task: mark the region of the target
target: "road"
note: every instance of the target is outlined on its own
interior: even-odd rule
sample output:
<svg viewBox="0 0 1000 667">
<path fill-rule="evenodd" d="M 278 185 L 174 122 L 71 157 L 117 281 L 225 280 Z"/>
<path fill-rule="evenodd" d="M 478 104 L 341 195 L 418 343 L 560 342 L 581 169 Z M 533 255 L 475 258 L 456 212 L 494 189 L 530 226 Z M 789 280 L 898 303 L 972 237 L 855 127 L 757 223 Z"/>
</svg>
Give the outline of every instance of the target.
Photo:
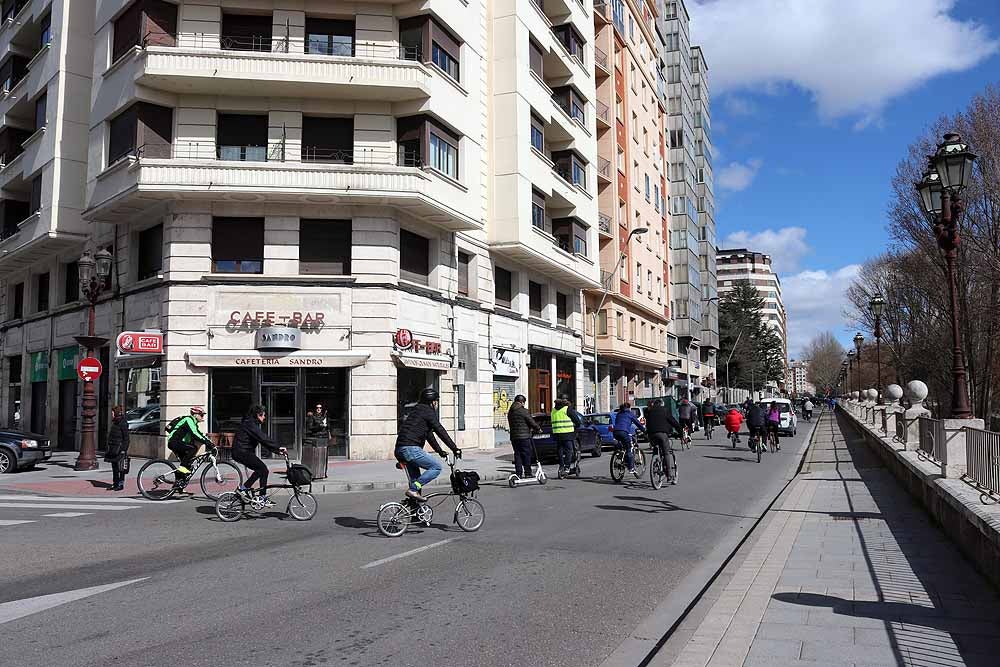
<svg viewBox="0 0 1000 667">
<path fill-rule="evenodd" d="M 718 429 L 713 442 L 697 433 L 692 450 L 679 453 L 680 484 L 654 491 L 644 478 L 614 485 L 608 477 L 608 455 L 583 461 L 584 478 L 518 488 L 485 486 L 478 495 L 488 513 L 480 532 L 468 535 L 450 524 L 450 512 L 440 507 L 433 526 L 391 540 L 378 535 L 374 520 L 378 505 L 399 495 L 397 491 L 320 495 L 320 512 L 313 521 L 300 523 L 275 514 L 232 524 L 218 523 L 209 502 L 196 498 L 166 505 L 113 500 L 114 511 L 94 502 L 0 498 L 0 638 L 0 664 L 21 665 L 293 665 L 598 665 L 732 531 L 749 527 L 758 514 L 748 509 L 774 497 L 784 483 L 788 465 L 799 460 L 811 428 L 804 424 L 796 438 L 783 440 L 783 451 L 758 463 L 744 445 L 734 452 Z M 54 595 L 128 581 L 115 589 Z"/>
</svg>

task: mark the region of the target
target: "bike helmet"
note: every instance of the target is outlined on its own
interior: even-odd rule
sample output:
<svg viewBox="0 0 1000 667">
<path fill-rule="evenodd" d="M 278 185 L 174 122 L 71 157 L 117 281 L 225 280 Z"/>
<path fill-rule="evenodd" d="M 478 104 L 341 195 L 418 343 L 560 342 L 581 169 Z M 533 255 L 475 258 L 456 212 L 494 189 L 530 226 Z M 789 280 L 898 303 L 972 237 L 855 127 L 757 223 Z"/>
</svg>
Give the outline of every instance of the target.
<svg viewBox="0 0 1000 667">
<path fill-rule="evenodd" d="M 190 415 L 198 415 L 203 416 L 206 414 L 204 409 L 199 406 L 195 406 L 190 409 Z"/>
<path fill-rule="evenodd" d="M 432 403 L 439 400 L 439 392 L 431 388 L 428 388 L 421 391 L 419 398 L 419 403 L 428 404 Z"/>
</svg>

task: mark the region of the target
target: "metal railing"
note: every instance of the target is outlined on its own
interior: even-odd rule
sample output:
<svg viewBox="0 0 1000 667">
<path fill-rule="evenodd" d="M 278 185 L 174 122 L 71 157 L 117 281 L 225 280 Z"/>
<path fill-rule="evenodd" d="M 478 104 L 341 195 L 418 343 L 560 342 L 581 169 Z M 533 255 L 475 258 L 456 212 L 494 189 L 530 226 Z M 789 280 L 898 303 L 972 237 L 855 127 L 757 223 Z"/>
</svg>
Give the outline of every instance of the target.
<svg viewBox="0 0 1000 667">
<path fill-rule="evenodd" d="M 904 413 L 898 413 L 895 424 L 895 435 L 893 439 L 896 442 L 905 446 L 908 439 L 908 425 Z"/>
<path fill-rule="evenodd" d="M 926 417 L 920 417 L 918 423 L 919 442 L 918 457 L 922 460 L 930 460 L 936 463 L 942 463 L 945 455 L 946 438 L 943 420 Z"/>
<path fill-rule="evenodd" d="M 599 156 L 598 157 L 598 165 L 597 169 L 599 176 L 611 181 L 611 164 L 609 159 Z"/>
<path fill-rule="evenodd" d="M 603 122 L 608 125 L 610 125 L 610 109 L 608 105 L 600 101 L 596 101 L 596 115 L 597 119 Z"/>
<path fill-rule="evenodd" d="M 601 270 L 601 281 L 602 285 L 610 285 L 616 273 L 603 270 Z"/>
<path fill-rule="evenodd" d="M 318 55 L 336 58 L 372 58 L 398 60 L 422 61 L 423 57 L 422 47 L 370 42 L 332 43 L 306 40 L 302 51 L 307 55 Z M 259 53 L 274 53 L 287 54 L 291 52 L 290 38 L 264 35 L 248 36 L 230 36 L 207 33 L 189 33 L 179 36 L 178 45 L 184 47 L 233 51 L 247 51 Z M 156 45 L 148 43 L 148 35 L 143 40 L 143 48 Z"/>
<path fill-rule="evenodd" d="M 595 46 L 594 51 L 595 64 L 602 69 L 606 71 L 610 71 L 609 65 L 608 54 L 599 47 Z"/>
<path fill-rule="evenodd" d="M 965 427 L 967 472 L 963 479 L 980 492 L 980 499 L 983 504 L 990 504 L 1000 502 L 1000 433 Z"/>
<path fill-rule="evenodd" d="M 611 234 L 611 229 L 612 221 L 610 216 L 603 213 L 599 213 L 598 218 L 598 223 L 599 231 L 606 234 Z"/>
<path fill-rule="evenodd" d="M 164 144 L 145 144 L 126 153 L 140 161 L 148 159 L 165 160 L 193 160 L 237 162 L 276 162 L 294 160 L 292 155 L 286 155 L 286 146 L 283 139 L 271 140 L 268 145 L 220 146 L 215 142 L 193 142 L 174 145 Z M 396 166 L 422 168 L 425 164 L 419 151 L 401 147 L 396 150 L 376 149 L 333 149 L 303 146 L 301 150 L 301 161 L 305 163 L 326 163 L 331 164 Z"/>
</svg>

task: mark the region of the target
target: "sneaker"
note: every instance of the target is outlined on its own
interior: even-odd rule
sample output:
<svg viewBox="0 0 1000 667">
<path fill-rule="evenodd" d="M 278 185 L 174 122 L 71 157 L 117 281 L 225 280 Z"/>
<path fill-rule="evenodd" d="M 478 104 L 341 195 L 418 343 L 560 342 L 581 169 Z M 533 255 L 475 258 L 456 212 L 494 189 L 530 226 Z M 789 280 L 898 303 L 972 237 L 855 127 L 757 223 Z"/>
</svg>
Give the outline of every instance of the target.
<svg viewBox="0 0 1000 667">
<path fill-rule="evenodd" d="M 269 498 L 271 497 L 262 494 L 259 498 L 262 507 L 267 508 L 275 507 L 277 505 Z"/>
<path fill-rule="evenodd" d="M 247 501 L 251 500 L 251 495 L 250 490 L 243 486 L 239 486 L 236 490 L 236 492 L 242 500 Z"/>
<path fill-rule="evenodd" d="M 413 489 L 409 489 L 405 492 L 405 496 L 419 502 L 423 502 L 426 500 L 419 491 L 411 490 Z"/>
<path fill-rule="evenodd" d="M 677 485 L 678 482 L 676 478 L 674 478 L 670 480 L 670 484 L 673 485 Z"/>
<path fill-rule="evenodd" d="M 637 470 L 633 467 L 629 469 L 628 472 L 634 476 L 637 477 L 639 476 Z"/>
</svg>

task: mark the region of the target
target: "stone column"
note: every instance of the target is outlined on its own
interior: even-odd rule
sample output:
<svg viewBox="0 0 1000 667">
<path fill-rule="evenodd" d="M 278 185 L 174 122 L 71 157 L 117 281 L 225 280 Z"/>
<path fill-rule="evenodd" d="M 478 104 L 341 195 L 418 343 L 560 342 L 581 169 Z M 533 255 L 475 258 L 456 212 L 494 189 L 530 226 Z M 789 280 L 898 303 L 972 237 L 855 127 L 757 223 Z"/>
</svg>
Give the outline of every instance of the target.
<svg viewBox="0 0 1000 667">
<path fill-rule="evenodd" d="M 884 397 L 888 402 L 884 407 L 886 437 L 891 441 L 895 442 L 897 419 L 902 418 L 903 408 L 898 404 L 903 395 L 903 388 L 895 384 L 891 384 L 886 387 Z"/>
<path fill-rule="evenodd" d="M 983 430 L 985 425 L 983 419 L 945 419 L 943 422 L 946 442 L 943 459 L 941 466 L 941 474 L 947 479 L 957 479 L 962 477 L 967 471 L 966 444 L 966 433 L 964 429 L 966 427 Z"/>
<path fill-rule="evenodd" d="M 912 405 L 903 415 L 906 423 L 907 435 L 906 450 L 915 451 L 919 449 L 919 428 L 918 419 L 923 416 L 928 418 L 932 413 L 922 405 L 926 398 L 928 391 L 926 384 L 918 380 L 907 383 L 906 391 Z"/>
</svg>

